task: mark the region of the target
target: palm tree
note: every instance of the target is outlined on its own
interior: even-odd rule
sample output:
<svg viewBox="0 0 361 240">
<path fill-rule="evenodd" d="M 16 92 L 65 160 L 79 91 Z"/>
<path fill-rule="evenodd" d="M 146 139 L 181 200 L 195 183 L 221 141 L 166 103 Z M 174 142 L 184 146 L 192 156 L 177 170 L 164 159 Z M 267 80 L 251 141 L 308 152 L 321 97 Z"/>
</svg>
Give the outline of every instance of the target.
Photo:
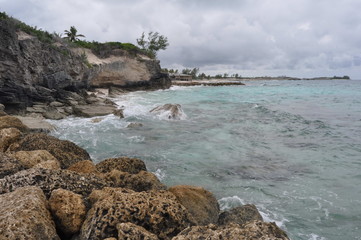
<svg viewBox="0 0 361 240">
<path fill-rule="evenodd" d="M 70 40 L 68 41 L 73 42 L 80 40 L 79 39 L 78 37 L 85 37 L 85 36 L 81 34 L 77 34 L 77 29 L 73 26 L 71 26 L 70 28 L 70 32 L 69 30 L 65 30 L 64 32 L 66 36 L 66 37 L 63 38 Z"/>
</svg>

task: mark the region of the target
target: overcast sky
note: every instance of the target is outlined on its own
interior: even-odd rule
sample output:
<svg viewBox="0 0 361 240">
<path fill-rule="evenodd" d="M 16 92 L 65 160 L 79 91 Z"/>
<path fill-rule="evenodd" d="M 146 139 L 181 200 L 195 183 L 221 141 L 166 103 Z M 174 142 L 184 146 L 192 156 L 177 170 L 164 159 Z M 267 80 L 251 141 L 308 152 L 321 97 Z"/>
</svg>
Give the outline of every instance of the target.
<svg viewBox="0 0 361 240">
<path fill-rule="evenodd" d="M 285 75 L 299 77 L 308 77 L 342 75 L 347 75 L 355 79 L 361 79 L 361 0 L 165 0 L 0 0 L 0 10 L 31 25 L 36 26 L 48 31 L 62 33 L 74 25 L 80 33 L 84 34 L 87 40 L 131 42 L 135 44 L 142 32 L 156 31 L 168 38 L 170 44 L 167 50 L 159 52 L 162 67 L 177 69 L 199 67 L 200 71 L 208 74 L 227 73 L 237 73 L 243 76 L 276 76 Z"/>
</svg>

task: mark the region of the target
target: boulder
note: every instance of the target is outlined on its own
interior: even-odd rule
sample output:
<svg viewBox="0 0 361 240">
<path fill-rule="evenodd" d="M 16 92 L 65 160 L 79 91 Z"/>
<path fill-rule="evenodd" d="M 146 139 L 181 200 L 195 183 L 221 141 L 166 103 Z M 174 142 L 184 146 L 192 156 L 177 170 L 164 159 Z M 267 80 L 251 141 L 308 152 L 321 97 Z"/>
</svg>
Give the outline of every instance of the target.
<svg viewBox="0 0 361 240">
<path fill-rule="evenodd" d="M 202 239 L 218 239 L 237 240 L 241 239 L 248 240 L 258 239 L 281 240 L 289 240 L 287 234 L 282 230 L 274 223 L 267 223 L 260 221 L 253 221 L 243 226 L 236 224 L 232 224 L 224 226 L 218 226 L 211 224 L 204 226 L 196 226 L 190 227 L 184 230 L 179 234 L 171 240 L 179 240 Z"/>
<path fill-rule="evenodd" d="M 40 239 L 45 240 L 60 240 L 56 232 L 55 226 L 48 208 L 46 199 L 41 189 L 36 187 L 25 187 L 16 189 L 14 192 L 0 195 L 0 239 L 38 240 Z"/>
<path fill-rule="evenodd" d="M 102 173 L 105 173 L 110 172 L 113 170 L 117 170 L 130 173 L 133 174 L 139 173 L 141 171 L 147 171 L 145 164 L 142 160 L 136 158 L 120 157 L 118 158 L 114 158 L 106 159 L 97 164 L 96 165 L 97 169 Z"/>
<path fill-rule="evenodd" d="M 218 202 L 211 192 L 208 191 L 201 187 L 182 185 L 177 185 L 179 186 L 174 186 L 168 189 L 168 191 L 172 192 L 176 197 L 179 202 L 186 208 L 193 217 L 196 224 L 199 225 L 207 225 L 211 223 L 215 224 L 218 220 L 219 212 L 220 212 Z"/>
<path fill-rule="evenodd" d="M 0 153 L 0 179 L 3 178 L 8 175 L 11 175 L 25 169 L 25 168 L 20 161 L 1 152 Z"/>
<path fill-rule="evenodd" d="M 226 225 L 232 223 L 234 223 L 242 225 L 248 222 L 254 221 L 256 221 L 254 220 L 263 221 L 263 219 L 256 207 L 256 206 L 252 204 L 248 204 L 243 206 L 242 206 L 231 209 L 232 210 L 222 212 L 219 216 L 218 223 L 220 225 Z"/>
<path fill-rule="evenodd" d="M 61 169 L 59 161 L 55 160 L 50 160 L 42 162 L 41 162 L 35 165 L 33 168 L 39 168 L 55 170 L 59 170 Z"/>
<path fill-rule="evenodd" d="M 85 160 L 89 160 L 90 158 L 89 154 L 85 150 L 73 143 L 69 141 L 65 140 L 60 140 L 54 137 L 47 135 L 43 133 L 33 133 L 29 134 L 17 143 L 12 144 L 9 148 L 12 151 L 25 151 L 42 150 L 46 150 L 56 158 L 60 163 L 62 168 L 67 168 L 71 165 L 79 161 Z"/>
<path fill-rule="evenodd" d="M 159 240 L 159 239 L 156 235 L 151 233 L 142 227 L 129 222 L 127 223 L 120 223 L 116 225 L 116 228 L 118 232 L 118 239 L 123 239 L 142 240 Z"/>
<path fill-rule="evenodd" d="M 0 130 L 6 128 L 16 128 L 20 131 L 22 132 L 26 132 L 29 130 L 22 122 L 22 121 L 17 118 L 13 116 L 3 116 L 1 117 L 0 118 Z"/>
<path fill-rule="evenodd" d="M 94 189 L 101 189 L 109 184 L 104 180 L 92 175 L 79 174 L 75 172 L 64 170 L 58 170 L 44 169 L 32 168 L 25 170 L 21 171 L 9 176 L 7 176 L 0 180 L 0 194 L 10 192 L 15 190 L 20 187 L 29 186 L 36 186 L 41 188 L 47 197 L 50 197 L 50 195 L 53 190 L 61 188 L 67 190 L 80 194 L 84 196 L 88 196 Z"/>
<path fill-rule="evenodd" d="M 124 118 L 124 114 L 123 111 L 125 110 L 121 109 L 116 109 L 113 113 L 114 115 L 119 117 L 120 118 Z"/>
<path fill-rule="evenodd" d="M 164 116 L 169 119 L 178 120 L 182 119 L 182 118 L 184 115 L 184 113 L 181 107 L 181 105 L 177 104 L 164 104 L 164 105 L 153 108 L 150 112 L 161 116 Z"/>
<path fill-rule="evenodd" d="M 97 169 L 93 162 L 89 160 L 85 160 L 78 162 L 71 165 L 67 170 L 72 171 L 79 173 L 95 174 L 99 175 L 100 173 Z"/>
<path fill-rule="evenodd" d="M 156 176 L 152 173 L 144 171 L 140 171 L 139 173 L 135 174 L 131 174 L 126 172 L 122 172 L 118 170 L 114 170 L 109 173 L 104 174 L 104 177 L 106 181 L 112 182 L 115 187 L 118 187 L 131 189 L 137 192 L 153 190 L 165 190 L 166 186 L 162 184 Z"/>
<path fill-rule="evenodd" d="M 16 128 L 4 128 L 0 130 L 0 152 L 5 152 L 10 145 L 15 142 L 19 140 L 21 136 L 21 131 Z"/>
<path fill-rule="evenodd" d="M 142 227 L 148 231 L 156 235 L 161 239 L 169 239 L 177 234 L 191 224 L 188 211 L 177 201 L 174 195 L 167 191 L 136 192 L 119 188 L 105 188 L 101 191 L 97 191 L 95 199 L 97 200 L 88 212 L 86 219 L 82 227 L 81 232 L 80 239 L 84 240 L 86 239 L 101 240 L 108 237 L 118 237 L 117 225 L 121 223 L 132 223 Z M 93 192 L 90 198 L 92 199 Z"/>
<path fill-rule="evenodd" d="M 87 105 L 77 105 L 73 106 L 73 110 L 75 115 L 81 117 L 86 117 L 88 118 L 98 116 L 102 116 L 112 114 L 116 109 L 116 107 L 112 105 L 98 104 L 89 104 Z"/>
<path fill-rule="evenodd" d="M 31 168 L 33 167 L 39 163 L 44 162 L 49 160 L 56 161 L 58 160 L 46 150 L 35 150 L 33 151 L 19 151 L 14 153 L 13 156 L 18 160 L 27 168 Z"/>
<path fill-rule="evenodd" d="M 49 203 L 50 209 L 55 221 L 56 226 L 58 230 L 62 236 L 69 237 L 75 233 L 79 232 L 85 218 L 86 212 L 86 207 L 83 200 L 81 195 L 72 192 L 67 190 L 61 189 L 53 190 L 49 199 Z"/>
</svg>

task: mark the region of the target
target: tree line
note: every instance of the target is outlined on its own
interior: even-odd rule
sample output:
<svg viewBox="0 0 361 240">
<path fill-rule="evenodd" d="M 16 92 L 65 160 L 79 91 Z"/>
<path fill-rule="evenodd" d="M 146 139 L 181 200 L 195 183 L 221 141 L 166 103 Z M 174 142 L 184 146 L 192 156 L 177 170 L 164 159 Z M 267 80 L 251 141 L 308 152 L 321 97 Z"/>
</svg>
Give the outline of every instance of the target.
<svg viewBox="0 0 361 240">
<path fill-rule="evenodd" d="M 197 68 L 186 68 L 181 70 L 175 69 L 169 69 L 165 68 L 161 70 L 164 72 L 170 74 L 184 74 L 192 76 L 192 79 L 208 79 L 215 78 L 219 79 L 226 78 L 236 78 L 238 79 L 243 77 L 239 74 L 238 73 L 232 74 L 225 73 L 221 74 L 212 75 L 208 75 L 202 72 L 202 73 L 199 72 L 199 68 L 195 67 Z"/>
</svg>

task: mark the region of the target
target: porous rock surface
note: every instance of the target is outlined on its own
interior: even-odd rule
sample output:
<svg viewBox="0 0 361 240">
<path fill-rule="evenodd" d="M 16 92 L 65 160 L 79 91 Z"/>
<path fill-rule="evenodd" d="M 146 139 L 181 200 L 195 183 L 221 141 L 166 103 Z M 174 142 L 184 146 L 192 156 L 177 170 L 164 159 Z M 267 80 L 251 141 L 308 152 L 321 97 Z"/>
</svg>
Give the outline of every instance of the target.
<svg viewBox="0 0 361 240">
<path fill-rule="evenodd" d="M 176 197 L 179 202 L 184 206 L 185 206 L 192 216 L 197 225 L 206 225 L 212 223 L 214 224 L 217 223 L 220 209 L 217 200 L 212 193 L 208 191 L 201 187 L 182 185 L 177 185 L 179 186 L 174 186 L 168 189 L 168 191 L 172 192 Z"/>
<path fill-rule="evenodd" d="M 79 231 L 85 218 L 86 212 L 86 207 L 83 200 L 81 195 L 72 192 L 67 190 L 61 189 L 53 190 L 49 199 L 49 203 L 50 209 L 54 218 L 58 231 L 60 231 L 61 235 L 66 236 L 71 236 Z"/>
<path fill-rule="evenodd" d="M 31 168 L 38 164 L 42 162 L 49 161 L 47 160 L 57 161 L 57 159 L 47 151 L 45 150 L 35 150 L 33 151 L 19 151 L 14 153 L 13 156 L 18 160 L 27 168 Z"/>
<path fill-rule="evenodd" d="M 73 164 L 68 168 L 67 169 L 67 170 L 72 171 L 79 173 L 82 173 L 95 174 L 99 175 L 100 173 L 97 169 L 95 165 L 92 161 L 88 160 L 84 160 Z"/>
<path fill-rule="evenodd" d="M 15 128 L 22 132 L 28 131 L 28 128 L 17 118 L 13 116 L 4 116 L 0 117 L 0 130 L 6 128 Z"/>
<path fill-rule="evenodd" d="M 255 220 L 262 221 L 264 220 L 254 204 L 247 204 L 242 206 L 231 209 L 227 211 L 222 212 L 219 216 L 218 224 L 221 225 L 226 225 L 232 223 L 240 224 L 242 225 L 248 222 L 255 221 Z"/>
<path fill-rule="evenodd" d="M 117 170 L 130 173 L 132 174 L 136 174 L 140 172 L 141 171 L 147 171 L 145 163 L 141 160 L 136 158 L 120 157 L 116 158 L 112 158 L 106 159 L 97 164 L 96 163 L 96 167 L 101 173 L 105 173 L 110 172 L 113 170 Z"/>
<path fill-rule="evenodd" d="M 40 169 L 36 168 L 33 168 L 25 170 L 16 173 L 12 175 L 7 176 L 0 180 L 0 194 L 10 192 L 15 190 L 20 187 L 29 186 L 36 186 L 42 189 L 47 197 L 50 197 L 51 192 L 56 189 L 62 188 L 85 196 L 89 195 L 94 189 L 100 189 L 106 186 L 109 186 L 107 182 L 93 175 L 89 175 L 79 174 L 75 172 L 63 170 Z"/>
<path fill-rule="evenodd" d="M 55 170 L 59 170 L 61 169 L 59 161 L 55 160 L 50 160 L 42 162 L 41 162 L 37 164 L 34 166 L 32 167 L 35 168 L 39 168 Z"/>
<path fill-rule="evenodd" d="M 10 145 L 15 142 L 19 140 L 21 136 L 21 132 L 16 128 L 4 128 L 0 130 L 0 152 L 5 152 Z"/>
<path fill-rule="evenodd" d="M 41 239 L 44 240 L 60 240 L 56 232 L 55 226 L 48 208 L 46 199 L 41 189 L 36 187 L 25 187 L 23 188 L 19 188 L 13 192 L 0 195 L 0 239 L 37 240 Z"/>
<path fill-rule="evenodd" d="M 141 240 L 159 240 L 159 239 L 156 235 L 151 233 L 142 227 L 139 226 L 129 222 L 127 223 L 120 223 L 116 225 L 116 228 L 118 232 L 118 238 L 116 239 L 122 239 Z"/>
<path fill-rule="evenodd" d="M 177 201 L 174 195 L 167 191 L 134 192 L 134 191 L 118 188 L 106 188 L 101 191 L 94 192 L 95 197 L 91 195 L 90 198 L 95 202 L 88 214 L 82 228 L 80 238 L 82 240 L 88 239 L 97 240 L 101 240 L 108 237 L 118 237 L 117 224 L 124 223 L 130 222 L 144 228 L 148 231 L 156 235 L 161 239 L 169 239 L 191 224 L 188 211 Z"/>
<path fill-rule="evenodd" d="M 71 142 L 66 140 L 60 140 L 54 137 L 47 135 L 43 133 L 33 133 L 26 135 L 23 139 L 16 143 L 12 144 L 9 148 L 9 150 L 14 151 L 25 151 L 42 150 L 46 150 L 56 158 L 60 163 L 62 168 L 66 168 L 75 163 L 79 161 L 85 160 L 89 160 L 90 158 L 89 154 L 82 148 Z"/>
<path fill-rule="evenodd" d="M 21 163 L 21 162 L 14 158 L 5 154 L 5 153 L 0 152 L 0 179 L 6 177 L 4 176 L 10 175 L 25 169 L 25 168 Z"/>
</svg>

